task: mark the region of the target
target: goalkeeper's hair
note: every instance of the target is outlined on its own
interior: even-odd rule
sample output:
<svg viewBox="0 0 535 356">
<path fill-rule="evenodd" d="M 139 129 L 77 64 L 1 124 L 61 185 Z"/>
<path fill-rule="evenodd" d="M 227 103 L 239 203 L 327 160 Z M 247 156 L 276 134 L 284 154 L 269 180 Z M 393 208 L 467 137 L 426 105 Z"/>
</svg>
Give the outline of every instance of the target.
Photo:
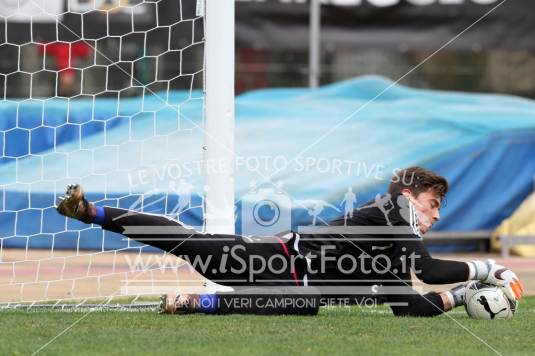
<svg viewBox="0 0 535 356">
<path fill-rule="evenodd" d="M 413 193 L 416 196 L 421 193 L 429 190 L 430 188 L 442 199 L 444 198 L 449 188 L 447 179 L 431 171 L 419 166 L 415 166 L 397 171 L 392 178 L 387 192 L 394 196 L 401 194 L 403 189 L 410 189 Z"/>
</svg>

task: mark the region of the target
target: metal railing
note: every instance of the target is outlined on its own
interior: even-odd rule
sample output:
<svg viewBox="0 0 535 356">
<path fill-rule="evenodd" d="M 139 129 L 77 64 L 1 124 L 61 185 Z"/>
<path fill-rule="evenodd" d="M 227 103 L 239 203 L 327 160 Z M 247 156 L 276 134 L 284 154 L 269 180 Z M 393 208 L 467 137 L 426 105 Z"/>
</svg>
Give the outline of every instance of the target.
<svg viewBox="0 0 535 356">
<path fill-rule="evenodd" d="M 520 245 L 535 245 L 535 235 L 527 235 L 523 236 L 515 235 L 500 235 L 499 237 L 501 244 L 501 254 L 502 258 L 506 258 L 510 257 L 510 250 L 513 246 Z"/>
</svg>

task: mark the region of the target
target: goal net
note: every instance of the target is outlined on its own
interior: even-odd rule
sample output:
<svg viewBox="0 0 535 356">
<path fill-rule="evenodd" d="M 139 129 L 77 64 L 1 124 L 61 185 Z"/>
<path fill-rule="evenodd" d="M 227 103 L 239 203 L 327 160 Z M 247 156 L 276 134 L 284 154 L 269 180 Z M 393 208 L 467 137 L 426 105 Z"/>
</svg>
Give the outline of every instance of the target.
<svg viewBox="0 0 535 356">
<path fill-rule="evenodd" d="M 196 0 L 31 0 L 5 0 L 0 2 L 0 303 L 3 308 L 49 304 L 56 305 L 92 303 L 97 299 L 108 303 L 125 298 L 129 301 L 179 288 L 202 288 L 203 280 L 181 260 L 148 246 L 59 215 L 55 209 L 57 197 L 63 194 L 68 183 L 80 183 L 89 199 L 97 204 L 171 216 L 199 229 L 203 228 L 203 189 L 202 178 L 204 46 L 204 27 L 203 14 Z"/>
</svg>

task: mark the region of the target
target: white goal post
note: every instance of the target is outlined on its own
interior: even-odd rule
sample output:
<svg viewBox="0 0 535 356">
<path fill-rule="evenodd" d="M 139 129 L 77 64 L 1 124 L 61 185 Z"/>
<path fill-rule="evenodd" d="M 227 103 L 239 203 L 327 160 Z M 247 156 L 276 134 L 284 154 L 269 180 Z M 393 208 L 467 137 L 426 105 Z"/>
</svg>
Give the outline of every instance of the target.
<svg viewBox="0 0 535 356">
<path fill-rule="evenodd" d="M 205 104 L 205 143 L 203 148 L 205 157 L 205 176 L 207 188 L 205 195 L 205 221 L 206 231 L 211 233 L 234 234 L 235 230 L 234 217 L 234 92 L 234 64 L 235 58 L 234 47 L 235 0 L 206 0 L 205 15 L 206 22 L 205 29 L 206 42 L 205 49 L 206 53 L 205 74 L 206 91 Z"/>
</svg>

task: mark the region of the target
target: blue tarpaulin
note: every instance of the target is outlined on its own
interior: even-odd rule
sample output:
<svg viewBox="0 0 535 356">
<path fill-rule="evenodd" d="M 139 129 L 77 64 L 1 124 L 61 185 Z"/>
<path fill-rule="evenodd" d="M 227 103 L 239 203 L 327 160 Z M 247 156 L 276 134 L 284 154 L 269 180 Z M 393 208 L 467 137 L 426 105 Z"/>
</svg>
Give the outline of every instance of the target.
<svg viewBox="0 0 535 356">
<path fill-rule="evenodd" d="M 350 187 L 360 205 L 385 190 L 390 177 L 396 169 L 419 164 L 437 171 L 449 179 L 452 186 L 436 230 L 466 231 L 495 228 L 532 190 L 535 171 L 535 101 L 511 96 L 434 91 L 401 87 L 382 77 L 366 76 L 314 89 L 266 89 L 243 94 L 236 99 L 236 228 L 239 233 L 269 234 L 273 230 L 327 222 L 343 213 L 343 199 Z M 171 92 L 136 98 L 60 99 L 0 102 L 0 145 L 3 149 L 0 167 L 0 233 L 4 246 L 106 249 L 125 247 L 129 242 L 119 236 L 59 216 L 53 209 L 54 200 L 67 183 L 78 182 L 84 185 L 90 198 L 102 205 L 118 206 L 156 213 L 177 214 L 187 225 L 198 226 L 202 221 L 202 95 L 198 92 Z M 257 203 L 270 200 L 277 206 L 276 217 L 270 206 Z M 264 220 L 276 223 L 262 225 Z"/>
</svg>

